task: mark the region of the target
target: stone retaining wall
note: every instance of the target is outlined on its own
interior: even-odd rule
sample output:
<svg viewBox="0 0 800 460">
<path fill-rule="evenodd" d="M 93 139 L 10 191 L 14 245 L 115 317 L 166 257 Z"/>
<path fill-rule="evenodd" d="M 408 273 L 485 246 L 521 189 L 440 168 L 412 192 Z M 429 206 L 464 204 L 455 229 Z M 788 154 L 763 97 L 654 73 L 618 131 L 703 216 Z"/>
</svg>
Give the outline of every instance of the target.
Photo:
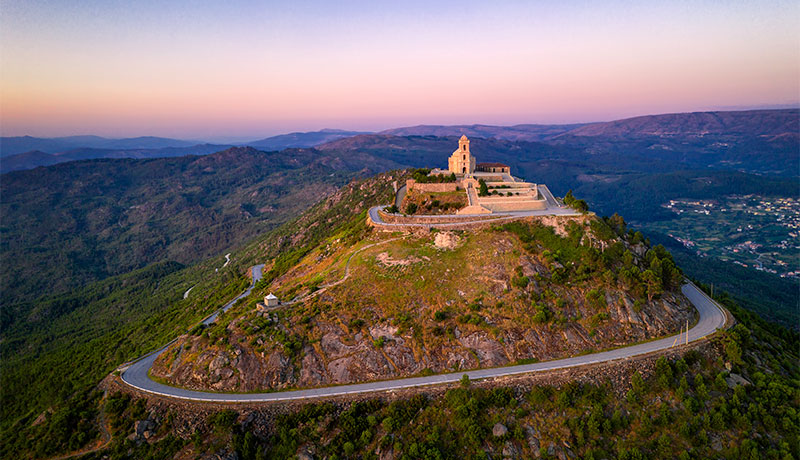
<svg viewBox="0 0 800 460">
<path fill-rule="evenodd" d="M 424 224 L 451 223 L 462 222 L 466 220 L 487 220 L 495 218 L 488 215 L 484 216 L 464 217 L 449 217 L 427 216 L 405 216 L 387 213 L 383 211 L 378 211 L 379 214 L 382 220 L 387 223 L 412 224 Z"/>
</svg>

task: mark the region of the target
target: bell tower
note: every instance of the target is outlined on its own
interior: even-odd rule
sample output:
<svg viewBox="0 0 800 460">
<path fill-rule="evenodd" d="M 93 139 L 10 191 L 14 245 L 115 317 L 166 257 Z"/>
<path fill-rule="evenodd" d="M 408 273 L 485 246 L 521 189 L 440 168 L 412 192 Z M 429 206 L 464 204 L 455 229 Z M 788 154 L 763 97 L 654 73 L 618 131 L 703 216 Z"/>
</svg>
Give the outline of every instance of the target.
<svg viewBox="0 0 800 460">
<path fill-rule="evenodd" d="M 448 168 L 450 172 L 463 175 L 472 174 L 475 170 L 476 163 L 475 159 L 471 154 L 469 146 L 470 142 L 466 135 L 462 135 L 459 141 L 458 148 L 450 157 L 448 163 Z"/>
<path fill-rule="evenodd" d="M 464 152 L 468 155 L 470 155 L 469 146 L 470 142 L 466 135 L 462 135 L 460 139 L 459 140 L 459 151 Z"/>
</svg>

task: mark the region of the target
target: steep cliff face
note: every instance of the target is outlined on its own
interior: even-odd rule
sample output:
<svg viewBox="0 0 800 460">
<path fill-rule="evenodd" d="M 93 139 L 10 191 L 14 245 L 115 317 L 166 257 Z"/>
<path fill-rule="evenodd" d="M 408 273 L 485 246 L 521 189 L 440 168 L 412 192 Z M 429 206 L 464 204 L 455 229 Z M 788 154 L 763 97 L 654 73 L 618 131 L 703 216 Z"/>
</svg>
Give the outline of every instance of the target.
<svg viewBox="0 0 800 460">
<path fill-rule="evenodd" d="M 256 299 L 241 303 L 210 328 L 182 338 L 156 362 L 152 374 L 177 386 L 222 391 L 252 391 L 356 382 L 496 366 L 564 357 L 637 342 L 677 332 L 694 314 L 689 302 L 679 293 L 680 274 L 662 248 L 647 248 L 639 236 L 625 232 L 624 225 L 587 216 L 581 218 L 532 220 L 486 230 L 395 235 L 370 234 L 353 245 L 334 235 L 261 290 L 275 292 L 285 303 L 266 312 L 254 308 Z"/>
</svg>

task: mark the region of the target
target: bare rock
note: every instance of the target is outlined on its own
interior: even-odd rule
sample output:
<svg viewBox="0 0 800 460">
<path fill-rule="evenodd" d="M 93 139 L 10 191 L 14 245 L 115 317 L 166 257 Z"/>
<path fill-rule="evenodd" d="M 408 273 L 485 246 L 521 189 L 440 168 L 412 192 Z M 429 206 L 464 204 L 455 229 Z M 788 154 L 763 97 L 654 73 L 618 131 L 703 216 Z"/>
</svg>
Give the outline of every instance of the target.
<svg viewBox="0 0 800 460">
<path fill-rule="evenodd" d="M 492 432 L 495 437 L 500 437 L 505 436 L 508 432 L 508 431 L 507 427 L 500 423 L 496 423 L 493 428 Z"/>
<path fill-rule="evenodd" d="M 730 373 L 725 379 L 728 387 L 732 389 L 739 385 L 748 385 L 752 383 L 742 376 L 735 373 Z"/>
<path fill-rule="evenodd" d="M 154 422 L 150 420 L 141 420 L 134 423 L 134 432 L 136 437 L 139 438 L 146 437 L 144 433 L 149 432 L 155 428 Z"/>
<path fill-rule="evenodd" d="M 320 384 L 325 381 L 325 370 L 323 362 L 317 354 L 313 347 L 307 345 L 304 349 L 304 356 L 302 360 L 302 364 L 300 369 L 299 384 L 305 386 L 311 386 Z"/>
<path fill-rule="evenodd" d="M 532 451 L 535 459 L 540 457 L 540 443 L 537 437 L 539 433 L 534 428 L 529 426 L 530 427 L 526 427 L 526 436 L 528 444 Z"/>
<path fill-rule="evenodd" d="M 301 449 L 299 453 L 298 451 L 297 458 L 299 460 L 314 460 L 313 456 L 309 451 L 305 449 Z"/>
<path fill-rule="evenodd" d="M 504 445 L 502 452 L 503 457 L 513 459 L 519 458 L 519 452 L 517 448 L 511 441 L 507 441 Z"/>
<path fill-rule="evenodd" d="M 452 232 L 440 232 L 435 235 L 434 242 L 435 246 L 440 249 L 455 249 L 460 241 L 460 238 Z"/>
<path fill-rule="evenodd" d="M 477 354 L 482 367 L 493 367 L 507 364 L 509 360 L 502 346 L 497 341 L 490 339 L 486 333 L 482 332 L 477 332 L 461 338 L 458 340 L 463 346 L 474 350 Z"/>
<path fill-rule="evenodd" d="M 230 361 L 226 353 L 220 353 L 217 357 L 213 359 L 209 365 L 209 369 L 212 373 L 228 365 Z"/>
</svg>

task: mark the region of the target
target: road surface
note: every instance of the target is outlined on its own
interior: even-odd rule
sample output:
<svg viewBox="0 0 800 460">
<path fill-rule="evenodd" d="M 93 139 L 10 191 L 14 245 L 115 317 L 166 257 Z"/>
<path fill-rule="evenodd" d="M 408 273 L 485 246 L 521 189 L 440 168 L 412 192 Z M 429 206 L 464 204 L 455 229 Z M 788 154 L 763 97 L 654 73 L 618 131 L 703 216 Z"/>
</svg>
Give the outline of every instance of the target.
<svg viewBox="0 0 800 460">
<path fill-rule="evenodd" d="M 149 378 L 148 372 L 158 355 L 165 350 L 167 346 L 131 365 L 122 374 L 122 380 L 132 387 L 151 394 L 188 400 L 211 402 L 246 403 L 300 400 L 363 393 L 386 391 L 448 383 L 458 382 L 465 374 L 474 380 L 562 369 L 623 359 L 671 348 L 677 336 L 672 336 L 648 342 L 617 349 L 580 356 L 538 363 L 426 376 L 337 386 L 266 393 L 248 393 L 244 394 L 204 392 L 173 387 L 156 382 Z M 726 314 L 717 304 L 692 284 L 685 284 L 681 290 L 697 309 L 699 316 L 698 323 L 688 331 L 688 341 L 693 342 L 705 337 L 725 326 Z M 254 281 L 256 280 L 254 267 Z"/>
<path fill-rule="evenodd" d="M 263 277 L 262 271 L 265 264 L 261 264 L 252 267 L 252 284 L 241 294 L 226 304 L 219 310 L 202 321 L 202 324 L 209 325 L 216 320 L 220 312 L 224 312 L 230 309 L 236 302 L 242 298 L 249 296 L 257 281 L 258 281 Z"/>
<path fill-rule="evenodd" d="M 549 190 L 549 188 L 544 184 L 539 184 L 538 187 L 540 193 L 546 201 L 548 208 L 564 208 L 557 200 Z"/>
<path fill-rule="evenodd" d="M 399 209 L 401 208 L 402 202 L 406 194 L 407 190 L 407 186 L 405 184 L 400 187 L 396 193 L 396 195 L 394 205 Z"/>
</svg>

